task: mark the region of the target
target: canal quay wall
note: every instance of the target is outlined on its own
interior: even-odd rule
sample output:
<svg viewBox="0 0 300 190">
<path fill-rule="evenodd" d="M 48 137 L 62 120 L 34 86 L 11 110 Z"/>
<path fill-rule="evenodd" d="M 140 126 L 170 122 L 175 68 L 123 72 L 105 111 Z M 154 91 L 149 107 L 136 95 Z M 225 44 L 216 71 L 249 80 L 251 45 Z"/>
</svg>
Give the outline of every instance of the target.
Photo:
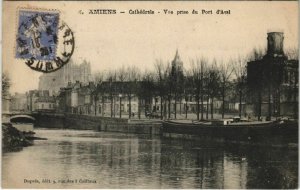
<svg viewBox="0 0 300 190">
<path fill-rule="evenodd" d="M 37 114 L 33 114 L 36 119 L 36 126 L 44 128 L 58 128 L 67 129 L 90 130 L 111 132 L 134 133 L 135 134 L 142 134 L 161 135 L 161 126 L 162 126 L 161 122 L 132 120 L 121 118 L 113 118 L 94 116 L 88 115 L 62 114 L 42 113 Z"/>
</svg>

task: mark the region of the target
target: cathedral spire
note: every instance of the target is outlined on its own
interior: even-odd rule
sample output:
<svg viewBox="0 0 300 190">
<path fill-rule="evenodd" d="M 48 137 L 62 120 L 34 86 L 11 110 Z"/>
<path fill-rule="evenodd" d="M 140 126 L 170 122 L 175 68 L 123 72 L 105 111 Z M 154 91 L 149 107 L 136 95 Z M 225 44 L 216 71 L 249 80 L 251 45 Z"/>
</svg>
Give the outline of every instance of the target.
<svg viewBox="0 0 300 190">
<path fill-rule="evenodd" d="M 176 50 L 176 53 L 173 61 L 172 62 L 172 67 L 177 68 L 181 70 L 183 69 L 183 63 L 180 58 L 178 51 L 178 47 Z"/>
<path fill-rule="evenodd" d="M 176 60 L 180 59 L 178 51 L 178 49 L 177 47 L 175 56 L 174 60 Z"/>
</svg>

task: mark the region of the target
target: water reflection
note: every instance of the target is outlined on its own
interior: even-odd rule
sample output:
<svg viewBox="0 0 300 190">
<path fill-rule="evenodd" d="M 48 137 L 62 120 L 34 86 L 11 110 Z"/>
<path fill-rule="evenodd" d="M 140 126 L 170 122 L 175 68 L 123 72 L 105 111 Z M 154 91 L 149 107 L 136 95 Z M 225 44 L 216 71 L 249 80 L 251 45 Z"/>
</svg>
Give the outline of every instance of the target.
<svg viewBox="0 0 300 190">
<path fill-rule="evenodd" d="M 21 152 L 3 153 L 3 187 L 47 188 L 296 188 L 298 184 L 298 151 L 289 149 L 236 146 L 220 146 L 220 144 L 198 144 L 194 142 L 188 142 L 150 137 L 146 135 L 131 135 L 127 134 L 69 130 L 36 130 L 37 135 L 41 137 L 47 137 L 48 141 L 36 141 L 34 146 L 24 148 Z M 42 179 L 48 179 L 57 181 L 70 179 L 68 183 L 42 183 Z M 24 179 L 38 179 L 41 183 L 24 183 Z M 81 178 L 81 183 L 73 183 L 76 179 L 78 182 Z"/>
</svg>

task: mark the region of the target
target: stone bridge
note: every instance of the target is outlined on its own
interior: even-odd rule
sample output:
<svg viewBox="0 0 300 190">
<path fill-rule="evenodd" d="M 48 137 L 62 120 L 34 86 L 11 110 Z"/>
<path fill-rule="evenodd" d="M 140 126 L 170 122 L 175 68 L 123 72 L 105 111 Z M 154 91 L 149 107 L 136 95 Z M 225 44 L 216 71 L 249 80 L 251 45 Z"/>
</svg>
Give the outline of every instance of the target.
<svg viewBox="0 0 300 190">
<path fill-rule="evenodd" d="M 8 123 L 11 116 L 18 115 L 26 115 L 31 116 L 35 118 L 37 114 L 36 113 L 28 112 L 7 112 L 5 113 L 6 112 L 2 113 L 2 123 Z"/>
</svg>

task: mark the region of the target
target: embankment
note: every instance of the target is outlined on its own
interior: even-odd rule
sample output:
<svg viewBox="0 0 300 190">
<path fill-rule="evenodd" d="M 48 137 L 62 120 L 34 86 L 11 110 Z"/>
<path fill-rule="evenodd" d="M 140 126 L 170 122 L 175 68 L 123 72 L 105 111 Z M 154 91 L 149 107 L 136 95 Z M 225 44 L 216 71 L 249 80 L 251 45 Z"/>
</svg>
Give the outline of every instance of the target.
<svg viewBox="0 0 300 190">
<path fill-rule="evenodd" d="M 132 133 L 139 134 L 144 134 L 161 135 L 161 122 L 140 122 L 137 120 L 133 120 L 131 121 L 127 119 L 119 118 L 111 118 L 95 116 L 86 115 L 64 114 L 39 113 L 34 115 L 36 119 L 36 127 L 53 128 L 73 129 L 86 130 L 90 130 L 112 132 Z"/>
<path fill-rule="evenodd" d="M 37 127 L 87 130 L 128 133 L 141 134 L 161 135 L 167 138 L 189 140 L 193 140 L 206 142 L 208 141 L 237 143 L 248 144 L 254 144 L 270 146 L 285 145 L 285 144 L 294 146 L 298 146 L 298 123 L 290 123 L 285 125 L 271 126 L 266 125 L 258 126 L 196 126 L 198 125 L 193 126 L 184 124 L 174 125 L 168 125 L 167 122 L 162 123 L 157 121 L 145 120 L 132 120 L 116 118 L 111 118 L 95 116 L 67 114 L 51 114 L 41 113 L 35 115 Z"/>
</svg>

